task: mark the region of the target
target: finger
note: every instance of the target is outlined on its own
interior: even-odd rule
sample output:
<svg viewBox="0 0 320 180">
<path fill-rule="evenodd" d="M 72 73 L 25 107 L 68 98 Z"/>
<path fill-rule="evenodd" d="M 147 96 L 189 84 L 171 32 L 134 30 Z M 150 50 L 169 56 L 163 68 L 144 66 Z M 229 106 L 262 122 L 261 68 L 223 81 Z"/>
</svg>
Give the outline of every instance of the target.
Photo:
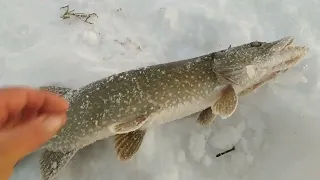
<svg viewBox="0 0 320 180">
<path fill-rule="evenodd" d="M 7 110 L 10 112 L 15 112 L 21 110 L 27 104 L 36 109 L 37 108 L 41 108 L 49 112 L 60 112 L 65 111 L 68 107 L 68 103 L 64 98 L 59 96 L 54 93 L 48 91 L 37 89 L 30 88 L 26 87 L 13 87 L 9 88 L 4 88 L 0 90 L 0 96 L 2 100 L 0 103 L 0 106 L 7 106 Z"/>
<path fill-rule="evenodd" d="M 5 121 L 0 127 L 0 132 L 3 129 L 9 129 L 14 127 L 18 125 L 19 125 L 19 121 L 21 125 L 22 124 L 25 122 L 22 120 L 21 119 L 21 114 L 15 114 L 17 115 L 12 115 L 7 118 L 10 120 Z"/>
<path fill-rule="evenodd" d="M 69 106 L 68 101 L 67 101 L 62 97 L 61 97 L 54 93 L 48 91 L 42 90 L 40 91 L 44 94 L 44 98 L 45 97 L 42 105 L 41 108 L 40 112 L 45 113 L 56 113 L 65 112 L 68 110 Z"/>
<path fill-rule="evenodd" d="M 29 119 L 36 116 L 38 111 L 41 107 L 44 101 L 44 94 L 42 93 L 36 93 L 38 92 L 32 89 L 20 88 L 7 88 L 2 90 L 1 89 L 0 94 L 2 101 L 2 108 L 0 108 L 0 115 L 4 115 L 3 119 L 8 121 L 2 125 L 2 128 L 10 128 L 22 123 L 24 123 L 24 120 Z"/>
<path fill-rule="evenodd" d="M 11 92 L 9 88 L 3 88 L 5 89 L 0 89 L 0 100 L 1 98 L 0 105 L 0 125 L 4 123 L 8 118 L 8 117 L 12 111 L 20 112 L 25 104 L 26 104 L 26 93 L 23 91 L 19 91 L 16 89 L 11 90 Z"/>
<path fill-rule="evenodd" d="M 68 102 L 63 98 L 53 93 L 47 91 L 34 89 L 30 88 L 13 87 L 11 88 L 4 88 L 0 90 L 0 124 L 7 120 L 9 116 L 16 116 L 17 113 L 21 113 L 22 109 L 26 120 L 29 116 L 35 115 L 38 113 L 53 113 L 66 112 L 68 108 Z"/>
<path fill-rule="evenodd" d="M 58 116 L 42 116 L 32 121 L 30 121 L 22 125 L 12 129 L 6 130 L 0 132 L 0 158 L 5 160 L 14 164 L 19 160 L 30 153 L 38 149 L 42 145 L 55 135 L 59 129 L 63 126 L 66 121 L 66 116 L 67 115 L 63 114 Z"/>
</svg>

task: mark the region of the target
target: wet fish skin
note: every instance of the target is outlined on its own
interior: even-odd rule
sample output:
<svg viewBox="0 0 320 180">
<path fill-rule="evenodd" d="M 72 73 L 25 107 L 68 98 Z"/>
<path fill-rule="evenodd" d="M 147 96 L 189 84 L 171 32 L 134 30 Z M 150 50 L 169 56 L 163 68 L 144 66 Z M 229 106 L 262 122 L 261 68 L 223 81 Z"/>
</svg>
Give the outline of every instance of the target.
<svg viewBox="0 0 320 180">
<path fill-rule="evenodd" d="M 72 92 L 72 95 L 68 97 L 70 107 L 67 113 L 68 121 L 58 134 L 42 147 L 44 151 L 41 156 L 40 164 L 43 180 L 52 179 L 67 163 L 72 157 L 76 151 L 98 140 L 115 135 L 107 128 L 112 124 L 126 119 L 135 118 L 142 115 L 147 116 L 160 110 L 160 108 L 167 108 L 180 101 L 176 100 L 185 98 L 190 99 L 205 96 L 197 91 L 193 91 L 193 87 L 202 84 L 197 89 L 203 88 L 204 93 L 214 91 L 216 80 L 212 81 L 216 76 L 211 70 L 210 59 L 202 60 L 204 62 L 199 63 L 199 57 L 198 60 L 174 62 L 130 71 L 111 76 L 105 79 L 99 80 Z M 188 77 L 200 82 L 198 84 L 190 83 Z M 181 89 L 180 96 L 172 92 L 177 92 Z M 48 90 L 55 91 L 56 89 L 49 88 Z M 203 75 L 201 79 L 197 74 Z M 172 82 L 171 86 L 165 85 Z M 199 69 L 196 73 L 193 69 Z M 53 163 L 55 168 L 51 169 Z M 186 92 L 189 95 L 185 97 Z"/>
<path fill-rule="evenodd" d="M 91 143 L 86 141 L 91 141 L 99 133 L 106 131 L 109 125 L 127 118 L 134 118 L 143 115 L 148 116 L 153 113 L 158 111 L 162 108 L 167 108 L 175 104 L 193 99 L 206 98 L 210 93 L 214 92 L 216 87 L 219 86 L 218 79 L 211 69 L 210 59 L 202 59 L 198 58 L 198 60 L 190 61 L 182 61 L 159 65 L 121 73 L 102 80 L 97 81 L 82 88 L 72 98 L 70 102 L 70 109 L 67 114 L 68 120 L 66 124 L 56 137 L 50 140 L 45 147 L 48 149 L 57 151 L 61 150 L 63 151 L 76 148 L 81 148 L 85 145 Z M 85 137 L 91 137 L 89 140 Z"/>
<path fill-rule="evenodd" d="M 44 151 L 41 157 L 41 168 L 43 180 L 52 179 L 68 162 L 78 150 L 94 142 L 115 135 L 115 146 L 119 159 L 128 160 L 137 152 L 145 134 L 148 128 L 179 119 L 204 110 L 222 118 L 229 118 L 237 108 L 238 96 L 244 92 L 248 93 L 284 72 L 299 62 L 308 51 L 307 47 L 292 46 L 293 37 L 288 37 L 274 42 L 253 42 L 198 57 L 180 61 L 156 65 L 120 73 L 91 83 L 77 90 L 58 91 L 54 88 L 50 90 L 62 94 L 69 100 L 70 108 L 67 113 L 68 121 L 58 134 L 42 147 Z M 209 123 L 202 123 L 207 125 L 211 123 L 212 118 Z M 203 117 L 212 117 L 204 114 Z M 213 111 L 207 111 L 208 107 Z"/>
</svg>

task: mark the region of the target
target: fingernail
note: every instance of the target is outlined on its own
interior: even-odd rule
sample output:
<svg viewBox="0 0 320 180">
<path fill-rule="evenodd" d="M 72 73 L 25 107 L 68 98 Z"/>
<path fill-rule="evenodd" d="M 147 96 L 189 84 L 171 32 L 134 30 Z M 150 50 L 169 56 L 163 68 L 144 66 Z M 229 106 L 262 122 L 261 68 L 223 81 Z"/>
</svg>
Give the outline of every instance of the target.
<svg viewBox="0 0 320 180">
<path fill-rule="evenodd" d="M 57 116 L 51 116 L 47 117 L 45 120 L 44 118 L 43 124 L 46 129 L 51 132 L 55 132 L 59 130 L 63 124 L 62 122 L 62 118 Z"/>
</svg>

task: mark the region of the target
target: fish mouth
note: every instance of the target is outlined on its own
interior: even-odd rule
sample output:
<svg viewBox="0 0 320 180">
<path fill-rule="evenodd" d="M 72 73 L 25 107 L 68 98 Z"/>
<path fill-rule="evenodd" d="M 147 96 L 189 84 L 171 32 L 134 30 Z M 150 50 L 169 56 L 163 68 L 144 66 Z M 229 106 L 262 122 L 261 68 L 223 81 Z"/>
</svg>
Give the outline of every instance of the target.
<svg viewBox="0 0 320 180">
<path fill-rule="evenodd" d="M 286 60 L 284 60 L 282 64 L 283 64 L 288 68 L 295 65 L 296 64 L 308 53 L 309 49 L 308 47 L 304 46 L 295 46 L 294 43 L 295 38 L 291 36 L 289 36 L 276 41 L 271 50 L 274 51 L 276 51 L 282 55 Z"/>
<path fill-rule="evenodd" d="M 285 50 L 291 48 L 293 48 L 306 51 L 307 50 L 309 49 L 305 46 L 294 46 L 294 42 L 295 38 L 291 36 L 287 36 L 289 37 L 286 37 L 274 42 L 273 44 L 273 48 L 272 46 L 271 51 L 278 51 Z"/>
<path fill-rule="evenodd" d="M 307 50 L 309 49 L 305 46 L 294 46 L 294 42 L 295 38 L 291 36 L 287 36 L 289 37 L 286 37 L 272 43 L 272 46 L 271 51 L 275 51 L 275 52 L 279 51 L 284 50 L 287 48 L 298 48 L 302 50 Z"/>
<path fill-rule="evenodd" d="M 271 44 L 271 53 L 274 58 L 272 58 L 274 63 L 271 67 L 271 71 L 268 73 L 276 73 L 277 75 L 283 73 L 294 66 L 297 65 L 308 52 L 309 48 L 305 46 L 298 46 L 294 45 L 294 42 L 295 38 L 291 36 L 288 36 L 272 43 Z"/>
<path fill-rule="evenodd" d="M 295 39 L 293 38 L 295 37 L 290 36 L 282 39 L 284 46 L 282 49 L 284 49 L 288 47 L 293 47 L 293 43 Z"/>
</svg>

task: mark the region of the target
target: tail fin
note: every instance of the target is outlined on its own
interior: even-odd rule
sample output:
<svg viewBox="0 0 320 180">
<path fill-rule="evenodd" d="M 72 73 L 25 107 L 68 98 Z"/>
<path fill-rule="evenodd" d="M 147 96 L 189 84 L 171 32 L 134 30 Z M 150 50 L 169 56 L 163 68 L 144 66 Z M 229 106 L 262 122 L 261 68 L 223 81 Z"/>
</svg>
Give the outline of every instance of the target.
<svg viewBox="0 0 320 180">
<path fill-rule="evenodd" d="M 56 177 L 61 170 L 62 170 L 75 154 L 75 153 L 79 150 L 75 149 L 67 152 L 55 152 L 47 150 L 44 150 L 41 155 L 40 160 L 40 168 L 42 179 L 43 180 L 51 180 Z"/>
</svg>

